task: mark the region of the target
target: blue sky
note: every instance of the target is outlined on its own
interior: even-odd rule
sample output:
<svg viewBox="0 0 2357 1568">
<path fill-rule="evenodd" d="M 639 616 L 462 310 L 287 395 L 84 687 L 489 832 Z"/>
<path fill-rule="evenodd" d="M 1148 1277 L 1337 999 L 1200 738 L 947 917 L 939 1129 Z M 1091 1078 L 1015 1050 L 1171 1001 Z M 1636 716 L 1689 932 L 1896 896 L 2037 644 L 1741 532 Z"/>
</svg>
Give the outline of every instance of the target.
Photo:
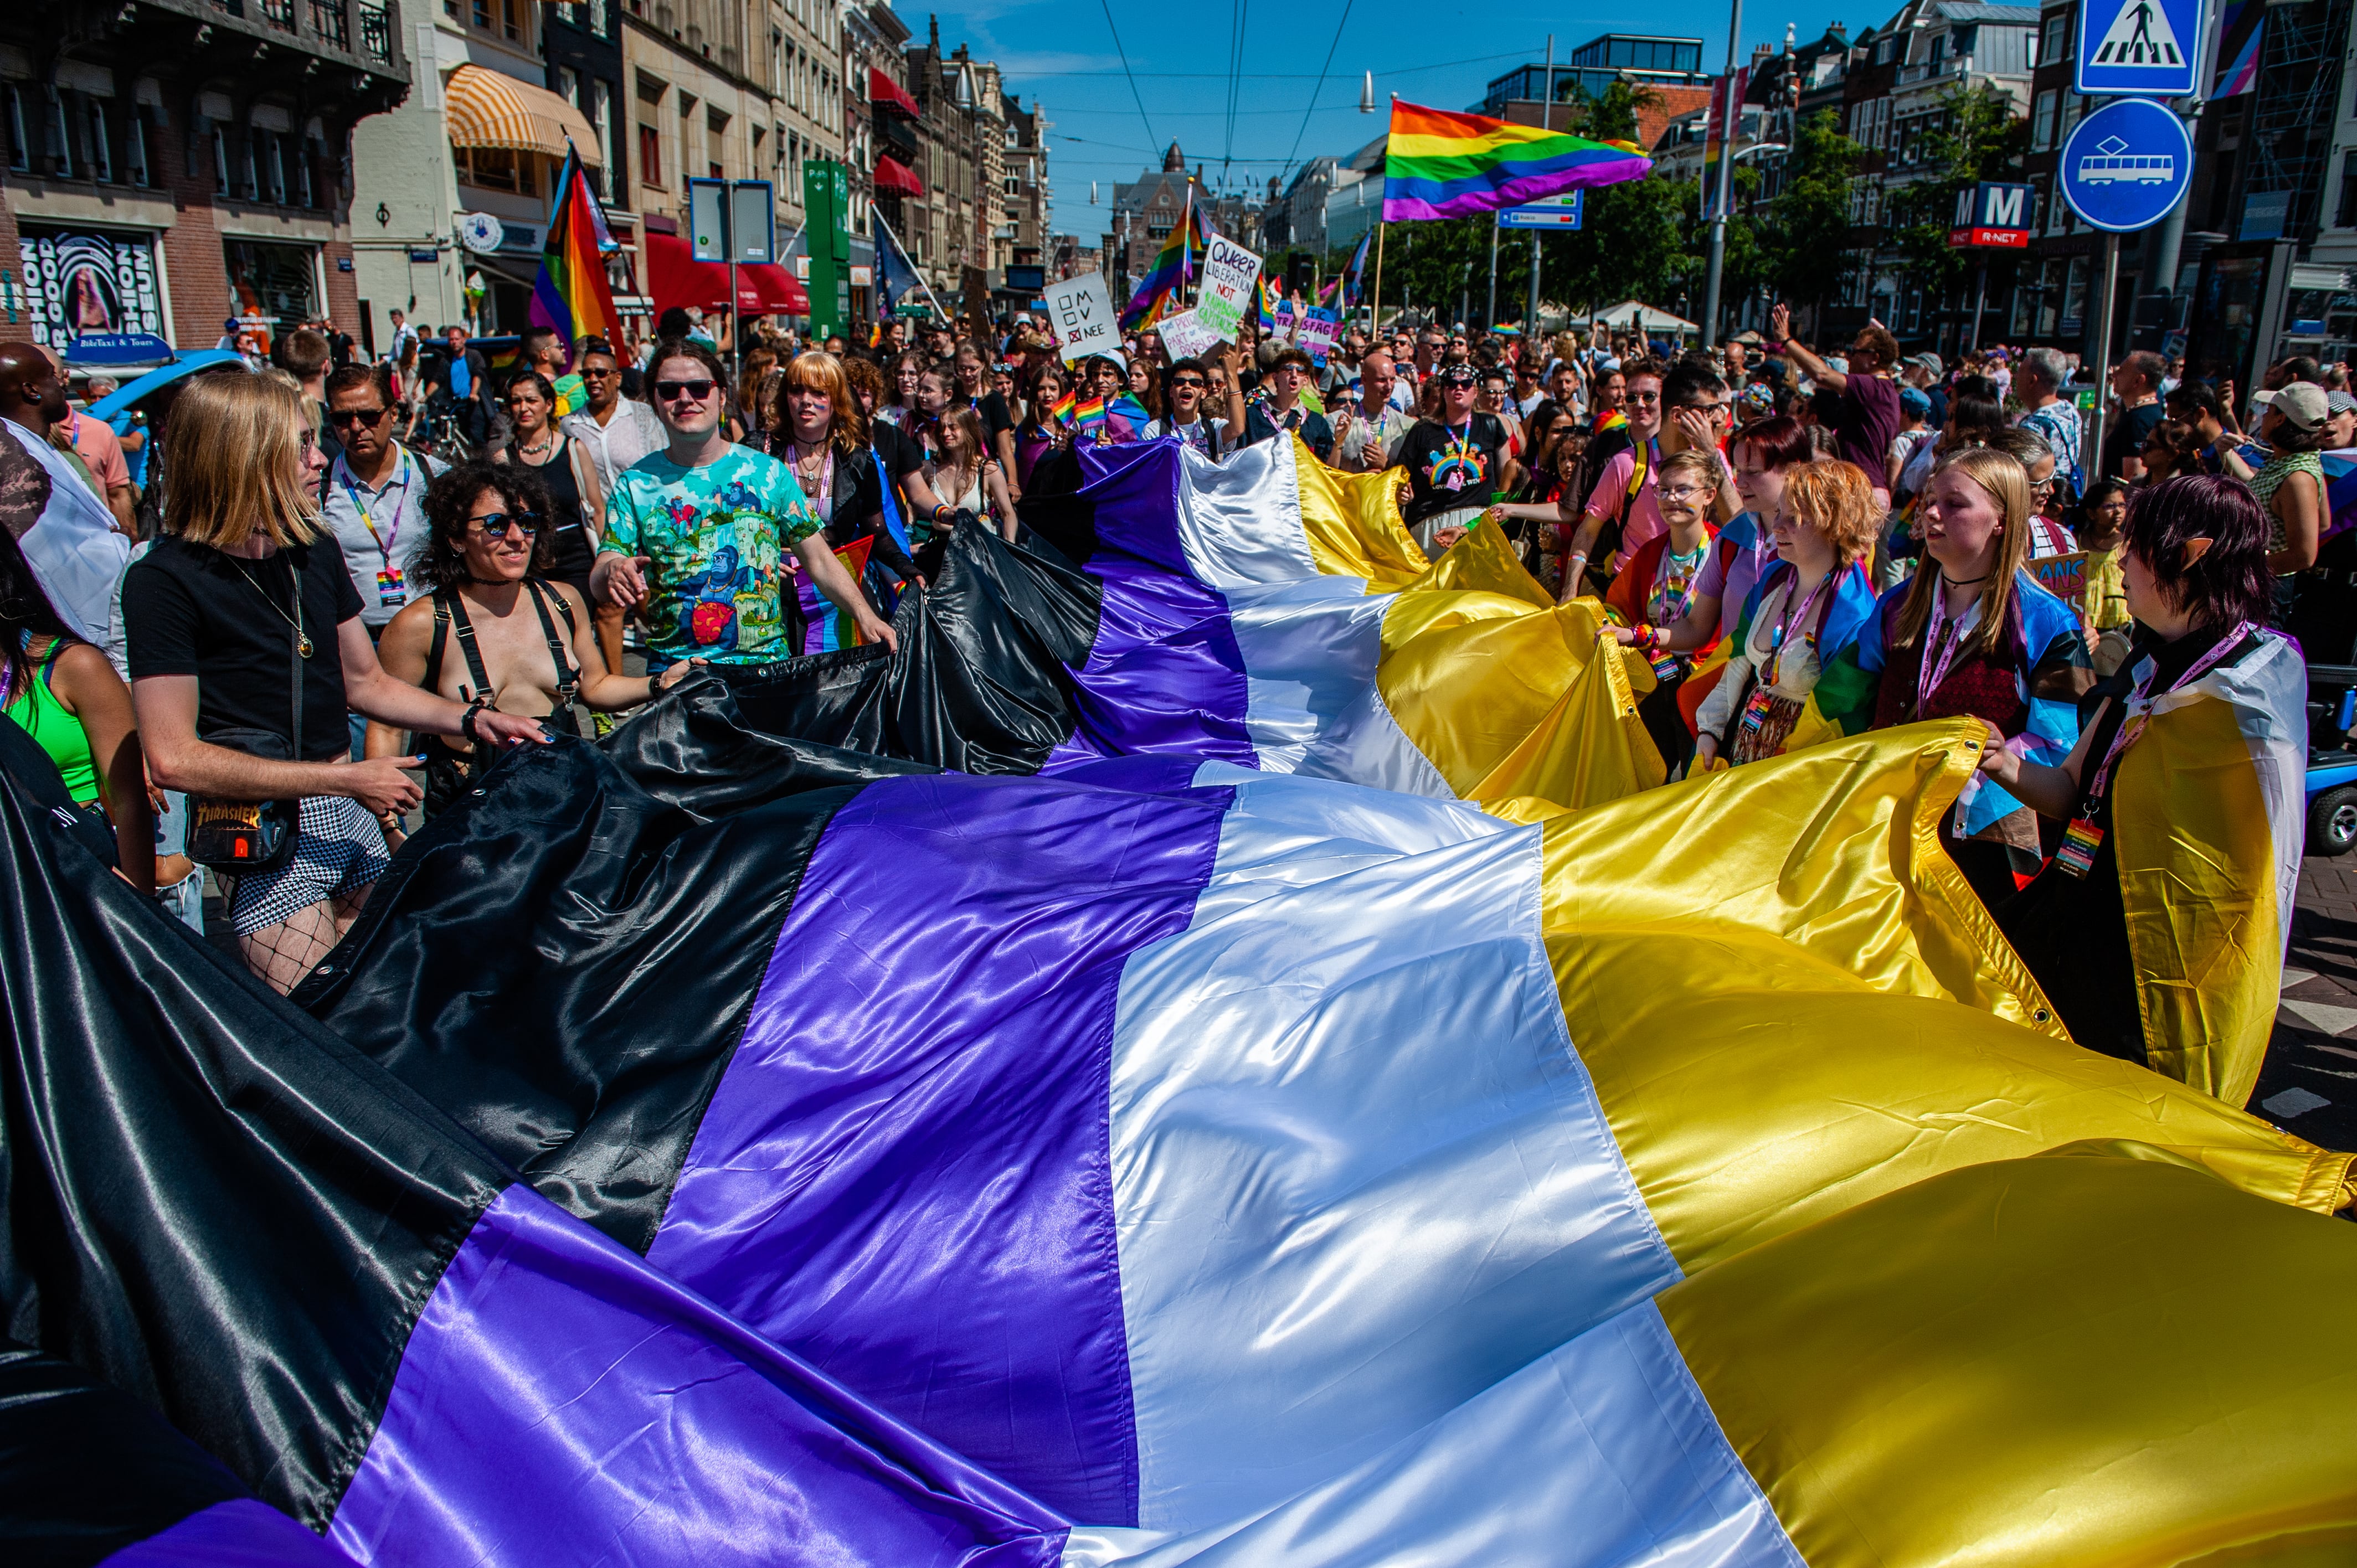
<svg viewBox="0 0 2357 1568">
<path fill-rule="evenodd" d="M 1490 78 L 1543 55 L 1549 32 L 1560 55 L 1605 31 L 1652 32 L 1704 38 L 1706 68 L 1717 70 L 1724 62 L 1728 13 L 1723 5 L 1678 7 L 1679 22 L 1655 25 L 1643 8 L 1589 5 L 1552 8 L 1510 3 L 1479 6 L 1458 0 L 1349 0 L 1309 5 L 1233 0 L 1228 5 L 1110 5 L 1108 0 L 985 0 L 932 13 L 902 0 L 897 11 L 921 42 L 930 15 L 938 15 L 945 50 L 964 40 L 979 58 L 996 59 L 1026 104 L 1042 102 L 1052 124 L 1049 144 L 1055 231 L 1093 237 L 1105 229 L 1114 180 L 1133 180 L 1174 138 L 1210 177 L 1264 186 L 1292 159 L 1351 151 L 1380 133 L 1383 115 L 1357 113 L 1361 73 L 1372 70 L 1379 107 L 1392 95 L 1458 110 L 1480 100 Z M 1744 6 L 1743 45 L 1781 45 L 1788 22 L 1808 39 L 1829 22 L 1880 26 L 1900 1 L 1845 11 L 1815 0 L 1781 7 L 1754 2 Z M 1242 5 L 1242 67 L 1231 103 L 1231 37 Z M 1098 181 L 1101 206 L 1089 209 L 1090 181 Z M 1318 79 L 1330 48 L 1330 73 Z"/>
</svg>

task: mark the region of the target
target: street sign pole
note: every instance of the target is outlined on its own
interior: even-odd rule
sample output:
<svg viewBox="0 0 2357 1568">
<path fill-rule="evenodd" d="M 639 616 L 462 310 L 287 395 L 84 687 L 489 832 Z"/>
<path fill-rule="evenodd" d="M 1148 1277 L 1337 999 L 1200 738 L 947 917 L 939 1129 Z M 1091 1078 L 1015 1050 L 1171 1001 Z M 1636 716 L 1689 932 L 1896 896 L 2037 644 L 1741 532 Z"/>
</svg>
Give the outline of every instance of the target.
<svg viewBox="0 0 2357 1568">
<path fill-rule="evenodd" d="M 2120 242 L 2118 231 L 2105 231 L 2102 294 L 2097 314 L 2098 332 L 2095 347 L 2095 399 L 2089 441 L 2100 465 L 2107 414 L 2105 400 L 2114 323 L 2114 303 L 2116 291 Z"/>
<path fill-rule="evenodd" d="M 1980 260 L 1976 272 L 1975 295 L 1968 352 L 1977 352 L 1985 301 L 1987 263 L 1985 256 Z"/>
<path fill-rule="evenodd" d="M 1493 215 L 1492 242 L 1491 246 L 1488 295 L 1484 323 L 1486 328 L 1494 328 L 1496 322 L 1497 285 L 1500 237 L 1501 227 Z"/>
<path fill-rule="evenodd" d="M 1733 157 L 1741 115 L 1740 104 L 1735 101 L 1743 0 L 1731 0 L 1730 26 L 1724 87 L 1726 102 L 1724 117 L 1720 124 L 1720 154 L 1714 209 L 1710 226 L 1701 345 L 1706 350 L 1715 346 L 1721 290 L 1727 209 L 1730 205 Z"/>
</svg>

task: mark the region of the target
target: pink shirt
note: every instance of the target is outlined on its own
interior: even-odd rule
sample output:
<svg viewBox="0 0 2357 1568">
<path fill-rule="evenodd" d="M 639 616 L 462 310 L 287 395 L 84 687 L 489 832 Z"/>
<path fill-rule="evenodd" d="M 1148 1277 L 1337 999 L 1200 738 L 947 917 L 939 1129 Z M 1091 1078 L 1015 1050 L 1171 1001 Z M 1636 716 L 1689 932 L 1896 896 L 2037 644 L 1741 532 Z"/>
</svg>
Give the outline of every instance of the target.
<svg viewBox="0 0 2357 1568">
<path fill-rule="evenodd" d="M 117 437 L 109 425 L 79 411 L 70 411 L 67 431 L 76 451 L 103 488 L 108 490 L 130 485 L 127 463 Z"/>
</svg>

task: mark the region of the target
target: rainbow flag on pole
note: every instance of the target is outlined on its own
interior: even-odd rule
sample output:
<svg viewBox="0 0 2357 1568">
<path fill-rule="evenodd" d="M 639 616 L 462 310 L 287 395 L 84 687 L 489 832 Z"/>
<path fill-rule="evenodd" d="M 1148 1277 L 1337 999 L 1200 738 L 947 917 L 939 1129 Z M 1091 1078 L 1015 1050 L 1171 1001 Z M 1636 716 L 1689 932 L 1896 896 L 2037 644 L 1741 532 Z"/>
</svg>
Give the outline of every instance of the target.
<svg viewBox="0 0 2357 1568">
<path fill-rule="evenodd" d="M 576 339 L 588 335 L 611 335 L 619 328 L 619 314 L 613 302 L 601 252 L 614 248 L 576 155 L 568 144 L 568 155 L 558 181 L 530 312 L 533 324 L 556 329 L 569 351 Z"/>
<path fill-rule="evenodd" d="M 1598 187 L 1644 177 L 1653 166 L 1632 144 L 1591 141 L 1565 133 L 1473 114 L 1445 112 L 1394 100 L 1385 160 L 1383 221 L 1449 219 L 1501 209 L 1576 188 Z"/>
<path fill-rule="evenodd" d="M 1182 219 L 1171 231 L 1148 274 L 1139 282 L 1121 319 L 1124 328 L 1147 328 L 1177 309 L 1184 284 L 1190 279 L 1206 245 L 1200 210 L 1192 200 L 1193 187 L 1189 181 Z"/>
</svg>

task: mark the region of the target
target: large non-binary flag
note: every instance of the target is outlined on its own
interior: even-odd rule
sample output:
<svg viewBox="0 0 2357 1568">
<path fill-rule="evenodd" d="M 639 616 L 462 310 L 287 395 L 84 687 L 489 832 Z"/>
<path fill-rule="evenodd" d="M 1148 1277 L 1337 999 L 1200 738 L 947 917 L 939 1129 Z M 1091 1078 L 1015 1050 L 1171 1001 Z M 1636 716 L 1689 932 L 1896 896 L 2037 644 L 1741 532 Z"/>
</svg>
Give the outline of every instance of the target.
<svg viewBox="0 0 2357 1568">
<path fill-rule="evenodd" d="M 604 252 L 615 249 L 578 157 L 570 146 L 557 181 L 539 270 L 535 279 L 530 313 L 533 325 L 554 328 L 568 349 L 582 337 L 612 335 L 620 325 L 605 268 Z"/>
<path fill-rule="evenodd" d="M 964 1564 L 1724 1563 L 2179 1561 L 2289 1550 L 2356 1531 L 2357 1348 L 2329 1334 L 2285 1355 L 2279 1324 L 2325 1316 L 2357 1286 L 2357 1234 L 2324 1215 L 2350 1197 L 2350 1164 L 2199 1094 L 2068 1046 L 1936 847 L 1933 826 L 1973 767 L 1966 725 L 1885 732 L 1582 812 L 1527 800 L 1491 808 L 1171 757 L 1120 757 L 1051 778 L 963 777 L 813 746 L 763 727 L 707 672 L 607 742 L 530 748 L 412 842 L 294 1008 L 265 993 L 0 785 L 0 1174 L 8 1185 L 0 1309 L 55 1355 L 159 1412 L 228 1473 L 145 1489 L 127 1453 L 116 1486 L 55 1487 L 60 1403 L 12 1403 L 0 1489 L 57 1520 L 58 1560 L 253 1562 Z M 272 1540 L 266 1504 L 322 1534 Z"/>
<path fill-rule="evenodd" d="M 1383 221 L 1457 218 L 1501 209 L 1575 188 L 1598 187 L 1645 176 L 1652 162 L 1631 144 L 1593 141 L 1566 133 L 1475 114 L 1437 110 L 1394 99 L 1384 167 Z"/>
</svg>

